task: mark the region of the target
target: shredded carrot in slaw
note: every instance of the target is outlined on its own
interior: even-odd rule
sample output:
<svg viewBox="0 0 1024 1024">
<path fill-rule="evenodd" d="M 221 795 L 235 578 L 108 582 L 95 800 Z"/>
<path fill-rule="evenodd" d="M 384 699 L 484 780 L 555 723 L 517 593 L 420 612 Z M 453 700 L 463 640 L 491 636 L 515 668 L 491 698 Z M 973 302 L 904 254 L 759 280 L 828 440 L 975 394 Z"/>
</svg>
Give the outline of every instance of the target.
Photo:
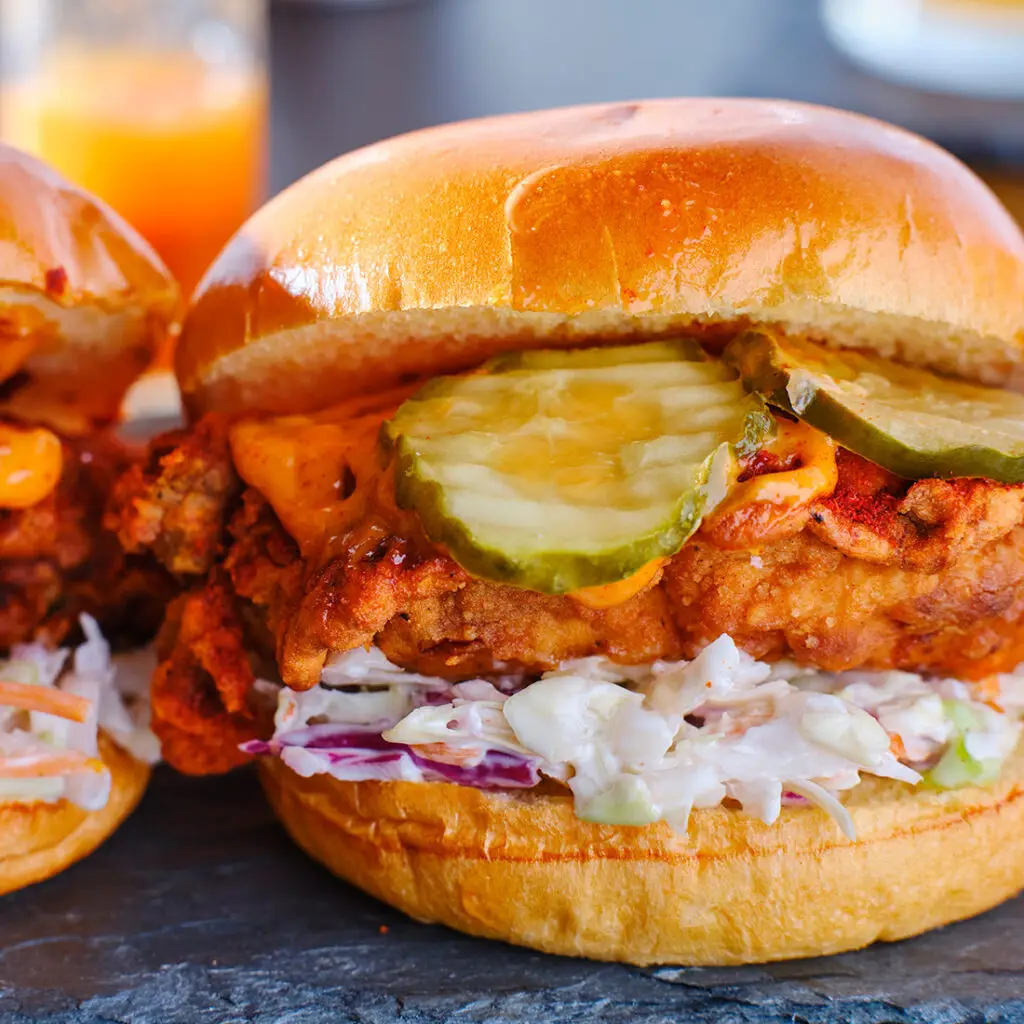
<svg viewBox="0 0 1024 1024">
<path fill-rule="evenodd" d="M 976 685 L 977 698 L 991 707 L 998 712 L 1003 713 L 1004 709 L 1000 703 L 1002 695 L 999 677 L 995 675 L 990 675 L 980 680 Z"/>
<path fill-rule="evenodd" d="M 87 721 L 91 708 L 91 702 L 86 698 L 50 687 L 5 680 L 0 680 L 0 704 L 26 710 L 44 712 L 82 724 Z"/>
<path fill-rule="evenodd" d="M 99 759 L 90 757 L 80 750 L 71 750 L 37 753 L 0 757 L 0 778 L 31 778 L 63 775 L 84 770 L 102 771 L 105 767 Z"/>
<path fill-rule="evenodd" d="M 484 752 L 481 748 L 469 747 L 464 748 L 454 746 L 441 742 L 435 742 L 426 744 L 415 744 L 412 749 L 423 756 L 442 763 L 459 766 L 479 761 Z"/>
</svg>

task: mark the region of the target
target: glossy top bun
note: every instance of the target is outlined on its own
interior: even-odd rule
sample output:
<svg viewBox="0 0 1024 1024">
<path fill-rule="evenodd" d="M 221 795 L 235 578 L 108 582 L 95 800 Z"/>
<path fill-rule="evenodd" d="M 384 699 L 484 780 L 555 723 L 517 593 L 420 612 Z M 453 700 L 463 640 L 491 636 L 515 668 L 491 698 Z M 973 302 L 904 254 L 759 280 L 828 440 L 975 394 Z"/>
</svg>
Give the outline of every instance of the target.
<svg viewBox="0 0 1024 1024">
<path fill-rule="evenodd" d="M 111 791 L 106 805 L 98 811 L 86 811 L 65 801 L 54 803 L 39 802 L 24 804 L 9 802 L 0 803 L 0 895 L 53 876 L 94 850 L 126 819 L 142 797 L 150 775 L 150 767 L 133 757 L 101 732 L 99 739 L 100 756 L 111 773 Z"/>
<path fill-rule="evenodd" d="M 857 828 L 858 842 L 847 840 L 822 810 L 787 806 L 772 827 L 725 807 L 694 811 L 687 836 L 678 836 L 665 825 L 618 828 L 579 820 L 565 791 L 484 791 L 443 783 L 337 781 L 323 774 L 303 779 L 275 757 L 261 760 L 261 777 L 273 807 L 297 843 L 335 873 L 420 920 L 560 954 L 644 964 L 728 965 L 829 954 L 906 937 L 979 913 L 1019 892 L 1024 886 L 1024 864 L 1018 838 L 1024 825 L 1024 748 L 1009 760 L 995 785 L 943 792 L 867 777 L 844 798 Z"/>
<path fill-rule="evenodd" d="M 180 304 L 179 289 L 150 245 L 107 205 L 73 185 L 36 158 L 0 144 L 0 382 L 0 412 L 45 422 L 69 433 L 81 433 L 116 416 L 122 396 L 133 379 L 150 363 L 159 340 L 176 327 Z"/>
<path fill-rule="evenodd" d="M 855 345 L 1002 385 L 1024 364 L 1024 239 L 1014 221 L 982 182 L 948 153 L 912 134 L 864 117 L 809 105 L 759 100 L 681 99 L 582 107 L 472 121 L 414 133 L 341 157 L 300 181 L 257 213 L 227 246 L 200 286 L 179 347 L 178 374 L 189 409 L 305 411 L 406 378 L 466 368 L 501 350 L 628 340 L 693 328 L 725 331 L 750 323 L 776 324 L 842 345 Z"/>
</svg>

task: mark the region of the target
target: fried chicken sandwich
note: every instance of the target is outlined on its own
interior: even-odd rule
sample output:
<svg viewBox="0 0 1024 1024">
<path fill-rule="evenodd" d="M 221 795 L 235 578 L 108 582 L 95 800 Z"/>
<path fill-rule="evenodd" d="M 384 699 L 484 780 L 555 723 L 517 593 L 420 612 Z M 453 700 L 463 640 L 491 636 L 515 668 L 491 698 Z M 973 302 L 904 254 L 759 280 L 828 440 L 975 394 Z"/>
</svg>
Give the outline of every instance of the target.
<svg viewBox="0 0 1024 1024">
<path fill-rule="evenodd" d="M 1024 237 L 986 187 L 948 153 L 902 130 L 843 112 L 780 102 L 693 99 L 566 109 L 453 125 L 401 137 L 338 159 L 278 196 L 240 231 L 208 273 L 187 315 L 176 368 L 191 421 L 119 482 L 112 520 L 129 552 L 151 551 L 192 587 L 167 617 L 152 691 L 154 722 L 170 762 L 187 773 L 220 772 L 255 756 L 272 804 L 299 845 L 339 874 L 417 918 L 558 953 L 643 963 L 727 964 L 829 953 L 913 934 L 990 908 L 1024 885 L 1016 838 L 1024 826 L 1024 673 L 1024 394 Z"/>
<path fill-rule="evenodd" d="M 150 246 L 111 210 L 30 156 L 0 145 L 0 892 L 7 892 L 56 873 L 97 846 L 126 817 L 143 793 L 159 745 L 145 727 L 146 701 L 144 655 L 112 661 L 107 639 L 132 646 L 153 636 L 173 583 L 153 559 L 126 556 L 115 535 L 101 526 L 113 481 L 126 471 L 134 456 L 113 432 L 124 392 L 150 361 L 158 343 L 175 327 L 179 311 L 179 290 Z M 59 643 L 81 644 L 73 654 Z"/>
</svg>

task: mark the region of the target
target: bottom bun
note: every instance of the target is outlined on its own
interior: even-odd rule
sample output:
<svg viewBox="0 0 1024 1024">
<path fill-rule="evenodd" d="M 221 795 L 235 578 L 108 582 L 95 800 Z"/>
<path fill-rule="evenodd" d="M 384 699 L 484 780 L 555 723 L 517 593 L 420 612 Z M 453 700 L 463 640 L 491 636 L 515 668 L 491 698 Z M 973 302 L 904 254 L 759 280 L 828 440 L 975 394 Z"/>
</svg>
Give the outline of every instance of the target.
<svg viewBox="0 0 1024 1024">
<path fill-rule="evenodd" d="M 146 764 L 137 760 L 101 733 L 99 739 L 99 754 L 112 775 L 111 791 L 106 805 L 98 811 L 87 811 L 67 802 L 0 803 L 0 894 L 7 893 L 53 876 L 93 851 L 123 822 L 139 802 L 150 776 L 150 769 Z"/>
<path fill-rule="evenodd" d="M 1018 749 L 995 786 L 939 792 L 867 777 L 846 799 L 860 839 L 850 843 L 824 813 L 811 807 L 788 807 L 772 827 L 724 807 L 694 812 L 687 837 L 676 836 L 667 826 L 611 827 L 580 821 L 563 789 L 487 792 L 446 784 L 339 782 L 327 776 L 299 777 L 275 758 L 263 761 L 260 772 L 271 803 L 296 842 L 335 873 L 420 920 L 553 953 L 641 964 L 727 965 L 830 954 L 909 936 L 986 910 L 1024 889 L 1024 861 L 1018 840 L 1024 832 L 1024 750 Z"/>
</svg>

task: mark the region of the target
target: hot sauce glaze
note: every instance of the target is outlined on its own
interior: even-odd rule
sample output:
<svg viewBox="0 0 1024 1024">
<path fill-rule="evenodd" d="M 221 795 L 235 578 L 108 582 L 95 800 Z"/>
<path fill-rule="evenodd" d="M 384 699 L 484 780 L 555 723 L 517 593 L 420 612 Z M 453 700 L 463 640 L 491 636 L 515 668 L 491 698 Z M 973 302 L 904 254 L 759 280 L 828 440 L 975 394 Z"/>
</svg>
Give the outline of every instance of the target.
<svg viewBox="0 0 1024 1024">
<path fill-rule="evenodd" d="M 395 505 L 392 472 L 378 442 L 381 426 L 413 391 L 412 387 L 353 400 L 309 416 L 301 415 L 239 421 L 232 426 L 229 438 L 234 465 L 241 478 L 264 496 L 309 563 L 323 564 L 342 549 L 363 548 L 369 551 L 389 535 L 394 535 L 407 518 Z"/>
<path fill-rule="evenodd" d="M 579 604 L 592 609 L 602 609 L 621 604 L 648 587 L 653 585 L 660 579 L 663 568 L 670 559 L 660 558 L 648 563 L 637 572 L 617 582 L 600 586 L 585 588 L 572 592 L 568 595 Z"/>
<path fill-rule="evenodd" d="M 52 432 L 44 428 L 26 428 L 0 423 L 0 508 L 15 509 L 29 508 L 41 501 L 54 490 L 60 479 L 63 467 L 63 456 L 61 442 Z"/>
<path fill-rule="evenodd" d="M 730 493 L 705 520 L 702 527 L 702 537 L 718 547 L 726 550 L 755 548 L 802 528 L 810 514 L 810 507 L 816 500 L 832 493 L 837 485 L 836 445 L 828 436 L 802 423 L 779 418 L 777 437 L 753 458 L 752 462 Z"/>
</svg>

